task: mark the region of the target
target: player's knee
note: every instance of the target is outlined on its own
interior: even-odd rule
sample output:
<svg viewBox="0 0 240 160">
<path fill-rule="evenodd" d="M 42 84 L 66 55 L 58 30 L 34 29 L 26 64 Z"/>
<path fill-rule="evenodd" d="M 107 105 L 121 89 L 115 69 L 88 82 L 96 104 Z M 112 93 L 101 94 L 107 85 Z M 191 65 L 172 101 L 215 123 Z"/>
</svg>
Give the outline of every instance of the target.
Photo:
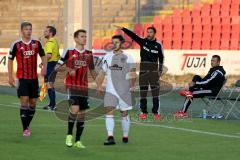
<svg viewBox="0 0 240 160">
<path fill-rule="evenodd" d="M 112 107 L 106 107 L 106 115 L 113 115 L 114 108 Z"/>
</svg>

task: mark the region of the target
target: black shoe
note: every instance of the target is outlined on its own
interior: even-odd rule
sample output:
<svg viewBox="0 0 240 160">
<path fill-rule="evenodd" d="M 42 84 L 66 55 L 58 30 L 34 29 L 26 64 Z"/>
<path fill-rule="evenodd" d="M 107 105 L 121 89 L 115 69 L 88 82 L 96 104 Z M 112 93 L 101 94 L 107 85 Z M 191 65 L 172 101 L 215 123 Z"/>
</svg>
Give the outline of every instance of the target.
<svg viewBox="0 0 240 160">
<path fill-rule="evenodd" d="M 116 144 L 114 139 L 115 138 L 111 136 L 109 137 L 108 138 L 104 143 L 104 145 L 115 145 Z"/>
<path fill-rule="evenodd" d="M 128 143 L 128 137 L 123 137 L 122 140 L 123 143 Z"/>
</svg>

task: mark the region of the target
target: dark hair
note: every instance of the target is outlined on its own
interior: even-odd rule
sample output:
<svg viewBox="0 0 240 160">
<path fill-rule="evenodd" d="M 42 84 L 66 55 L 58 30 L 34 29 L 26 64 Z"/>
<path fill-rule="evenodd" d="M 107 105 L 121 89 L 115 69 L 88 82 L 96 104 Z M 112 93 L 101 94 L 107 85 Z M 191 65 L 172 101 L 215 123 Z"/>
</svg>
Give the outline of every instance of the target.
<svg viewBox="0 0 240 160">
<path fill-rule="evenodd" d="M 74 32 L 74 38 L 77 38 L 80 32 L 81 33 L 86 33 L 86 30 L 82 29 L 80 29 Z"/>
<path fill-rule="evenodd" d="M 56 28 L 52 26 L 46 26 L 46 28 L 48 28 L 50 33 L 52 33 L 52 36 L 55 36 L 57 31 L 56 32 Z"/>
<path fill-rule="evenodd" d="M 155 34 L 157 32 L 155 27 L 153 26 L 151 26 L 146 29 L 148 30 L 152 29 L 154 32 Z"/>
<path fill-rule="evenodd" d="M 218 55 L 213 55 L 212 58 L 217 58 L 219 62 L 221 61 L 221 57 Z"/>
<path fill-rule="evenodd" d="M 32 24 L 29 22 L 25 21 L 21 23 L 21 31 L 24 27 L 28 26 L 31 26 L 32 28 Z"/>
<path fill-rule="evenodd" d="M 119 42 L 124 42 L 125 40 L 122 35 L 115 35 L 111 38 L 114 39 L 119 39 L 121 41 Z"/>
</svg>

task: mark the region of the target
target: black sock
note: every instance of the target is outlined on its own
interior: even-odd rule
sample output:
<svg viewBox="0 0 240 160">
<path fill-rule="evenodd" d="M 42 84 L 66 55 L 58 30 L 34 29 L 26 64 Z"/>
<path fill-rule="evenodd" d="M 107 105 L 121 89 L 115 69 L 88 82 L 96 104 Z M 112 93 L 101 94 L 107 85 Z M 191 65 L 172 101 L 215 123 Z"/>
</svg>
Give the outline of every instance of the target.
<svg viewBox="0 0 240 160">
<path fill-rule="evenodd" d="M 84 122 L 80 122 L 82 121 L 78 122 L 77 123 L 76 127 L 77 127 L 76 133 L 76 137 L 75 141 L 78 142 L 76 141 L 80 141 L 81 136 L 84 129 Z"/>
<path fill-rule="evenodd" d="M 28 116 L 27 118 L 28 111 L 28 107 L 26 106 L 21 106 L 20 111 L 20 116 L 23 128 L 23 130 L 27 129 L 28 127 Z"/>
<path fill-rule="evenodd" d="M 48 91 L 49 99 L 50 101 L 49 106 L 54 107 L 55 107 L 56 103 L 55 101 L 56 97 L 55 90 L 54 88 L 49 88 Z"/>
<path fill-rule="evenodd" d="M 35 106 L 33 107 L 30 106 L 28 110 L 27 121 L 27 122 L 28 128 L 34 116 L 35 112 Z"/>
<path fill-rule="evenodd" d="M 70 113 L 68 119 L 68 133 L 66 134 L 71 135 L 72 135 L 74 125 L 77 115 L 75 114 Z"/>
</svg>

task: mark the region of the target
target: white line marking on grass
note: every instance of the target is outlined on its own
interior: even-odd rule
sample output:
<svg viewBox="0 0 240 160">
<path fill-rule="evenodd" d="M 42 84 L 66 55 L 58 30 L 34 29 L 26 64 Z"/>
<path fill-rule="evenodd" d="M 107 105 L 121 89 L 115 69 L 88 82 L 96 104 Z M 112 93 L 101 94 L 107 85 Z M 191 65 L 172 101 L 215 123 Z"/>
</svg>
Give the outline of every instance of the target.
<svg viewBox="0 0 240 160">
<path fill-rule="evenodd" d="M 149 126 L 154 127 L 165 128 L 170 129 L 183 131 L 188 132 L 202 134 L 214 136 L 224 137 L 229 138 L 233 138 L 240 139 L 240 136 L 238 136 L 226 134 L 214 132 L 203 131 L 199 130 L 184 128 L 175 127 L 164 125 L 160 125 L 148 124 L 133 122 L 131 122 L 138 125 Z"/>
<path fill-rule="evenodd" d="M 240 139 L 240 136 L 226 134 L 214 132 L 204 131 L 191 129 L 185 128 L 174 127 L 165 125 L 148 124 L 138 122 L 130 122 L 133 124 L 145 126 L 149 126 L 154 127 L 163 128 L 182 131 L 188 132 L 201 134 L 215 136 L 229 138 L 233 138 Z M 19 108 L 19 107 L 11 105 L 4 104 L 0 104 L 0 106 L 4 106 L 8 107 Z M 44 111 L 45 110 L 39 109 L 36 110 Z M 100 118 L 98 119 L 102 119 L 104 118 Z"/>
</svg>

